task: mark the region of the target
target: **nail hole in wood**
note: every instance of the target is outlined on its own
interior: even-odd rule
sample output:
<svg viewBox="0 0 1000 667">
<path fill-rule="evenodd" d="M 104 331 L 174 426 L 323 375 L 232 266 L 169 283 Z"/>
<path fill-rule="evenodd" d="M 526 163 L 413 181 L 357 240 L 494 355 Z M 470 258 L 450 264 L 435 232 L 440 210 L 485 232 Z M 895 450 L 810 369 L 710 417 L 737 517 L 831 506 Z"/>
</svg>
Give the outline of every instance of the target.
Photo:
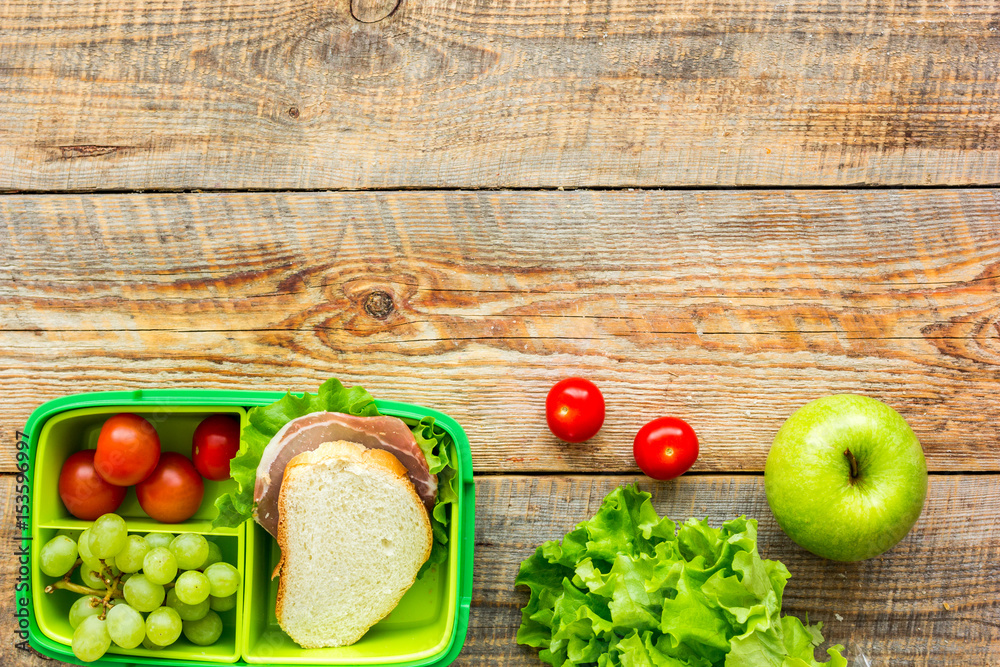
<svg viewBox="0 0 1000 667">
<path fill-rule="evenodd" d="M 294 106 L 289 108 L 287 113 L 291 118 L 295 119 L 299 118 L 300 114 L 299 109 Z"/>
</svg>

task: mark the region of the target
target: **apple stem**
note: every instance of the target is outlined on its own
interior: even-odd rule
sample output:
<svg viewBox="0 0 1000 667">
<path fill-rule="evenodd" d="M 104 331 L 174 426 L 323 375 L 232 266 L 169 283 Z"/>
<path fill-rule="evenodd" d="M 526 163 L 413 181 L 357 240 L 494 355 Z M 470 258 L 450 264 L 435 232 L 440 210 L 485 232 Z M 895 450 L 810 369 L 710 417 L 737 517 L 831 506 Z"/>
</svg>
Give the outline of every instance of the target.
<svg viewBox="0 0 1000 667">
<path fill-rule="evenodd" d="M 847 458 L 849 462 L 850 466 L 851 483 L 853 484 L 855 479 L 858 477 L 858 464 L 856 459 L 852 452 L 851 452 L 849 448 L 844 450 L 844 454 Z"/>
</svg>

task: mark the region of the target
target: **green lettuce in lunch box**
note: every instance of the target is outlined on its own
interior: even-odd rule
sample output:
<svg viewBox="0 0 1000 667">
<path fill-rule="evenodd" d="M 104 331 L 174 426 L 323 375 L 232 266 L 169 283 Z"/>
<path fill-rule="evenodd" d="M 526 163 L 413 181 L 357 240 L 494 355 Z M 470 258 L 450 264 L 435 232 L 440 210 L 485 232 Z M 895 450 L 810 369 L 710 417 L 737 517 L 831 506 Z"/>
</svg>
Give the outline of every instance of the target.
<svg viewBox="0 0 1000 667">
<path fill-rule="evenodd" d="M 839 645 L 827 649 L 831 661 L 824 663 L 814 660 L 813 649 L 822 644 L 821 623 L 805 624 L 795 616 L 780 615 L 782 594 L 790 573 L 781 562 L 761 559 L 757 549 L 756 521 L 740 517 L 713 529 L 704 521 L 690 519 L 678 529 L 668 517 L 659 518 L 651 503 L 651 495 L 633 486 L 619 487 L 609 494 L 594 518 L 581 523 L 561 540 L 544 543 L 521 566 L 514 584 L 529 586 L 530 593 L 517 634 L 517 642 L 541 649 L 539 659 L 556 667 L 596 663 L 600 667 L 818 667 L 847 667 Z"/>
<path fill-rule="evenodd" d="M 230 462 L 230 471 L 238 486 L 238 491 L 221 495 L 215 503 L 220 512 L 212 526 L 236 527 L 252 517 L 256 471 L 264 450 L 274 435 L 291 420 L 318 411 L 338 412 L 358 416 L 379 416 L 374 399 L 366 390 L 358 386 L 344 387 L 339 380 L 331 378 L 322 384 L 315 395 L 304 393 L 300 396 L 290 393 L 270 405 L 251 408 L 247 414 L 247 425 L 242 429 L 239 452 Z M 415 423 L 406 422 L 426 459 L 430 473 L 437 475 L 438 483 L 437 497 L 431 515 L 431 525 L 434 537 L 431 553 L 421 572 L 433 565 L 444 561 L 447 556 L 448 526 L 451 518 L 452 506 L 458 499 L 456 468 L 449 454 L 450 436 L 436 424 L 433 417 L 426 417 Z"/>
</svg>

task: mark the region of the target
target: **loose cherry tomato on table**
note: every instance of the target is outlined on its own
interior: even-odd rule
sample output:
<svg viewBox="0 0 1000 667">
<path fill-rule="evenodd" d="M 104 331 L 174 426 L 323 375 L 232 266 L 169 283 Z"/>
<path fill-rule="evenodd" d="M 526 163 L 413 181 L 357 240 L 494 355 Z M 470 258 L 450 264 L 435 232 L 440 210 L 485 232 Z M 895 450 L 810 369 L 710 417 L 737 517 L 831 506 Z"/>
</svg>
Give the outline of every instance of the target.
<svg viewBox="0 0 1000 667">
<path fill-rule="evenodd" d="M 187 457 L 175 452 L 165 452 L 151 475 L 136 486 L 136 494 L 141 507 L 151 518 L 164 523 L 177 523 L 189 519 L 200 507 L 204 494 L 204 482 L 195 467 Z"/>
<path fill-rule="evenodd" d="M 104 424 L 99 434 L 94 463 L 96 469 L 103 479 L 112 484 L 120 486 L 130 486 L 142 481 L 152 473 L 156 466 L 160 456 L 160 443 L 158 435 L 153 426 L 145 419 L 137 415 L 129 413 L 122 413 L 109 418 Z"/>
<path fill-rule="evenodd" d="M 58 481 L 58 492 L 63 503 L 69 512 L 75 517 L 82 520 L 93 520 L 107 513 L 115 512 L 124 500 L 127 491 L 126 487 L 110 484 L 99 475 L 94 466 L 95 450 L 83 450 L 70 455 L 63 464 Z"/>
<path fill-rule="evenodd" d="M 238 420 L 230 416 L 221 414 L 208 417 L 199 424 L 194 433 L 192 448 L 192 459 L 195 467 L 202 476 L 209 480 L 220 481 L 230 478 L 230 461 L 239 450 L 240 429 Z"/>
<path fill-rule="evenodd" d="M 549 392 L 546 401 L 546 419 L 551 432 L 559 439 L 572 443 L 582 442 L 591 438 L 601 429 L 605 415 L 605 404 L 603 396 L 599 389 L 591 381 L 578 377 L 571 377 L 556 383 Z"/>
<path fill-rule="evenodd" d="M 642 427 L 634 439 L 633 450 L 634 457 L 640 469 L 649 477 L 660 480 L 668 480 L 678 477 L 689 469 L 698 457 L 699 449 L 697 436 L 691 426 L 681 419 L 673 417 L 662 417 L 653 420 Z"/>
</svg>

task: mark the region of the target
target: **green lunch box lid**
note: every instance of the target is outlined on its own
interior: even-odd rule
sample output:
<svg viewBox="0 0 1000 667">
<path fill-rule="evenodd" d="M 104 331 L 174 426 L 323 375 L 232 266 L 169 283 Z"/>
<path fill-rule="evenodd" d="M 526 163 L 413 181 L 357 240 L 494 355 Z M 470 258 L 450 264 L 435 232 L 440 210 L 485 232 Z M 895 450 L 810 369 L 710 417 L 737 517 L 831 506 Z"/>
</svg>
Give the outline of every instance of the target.
<svg viewBox="0 0 1000 667">
<path fill-rule="evenodd" d="M 407 667 L 444 667 L 454 661 L 461 651 L 467 634 L 473 577 L 475 494 L 469 441 L 459 423 L 445 414 L 413 404 L 376 400 L 378 412 L 411 421 L 430 417 L 452 437 L 459 499 L 452 509 L 448 559 L 415 582 L 396 608 L 353 646 L 330 649 L 301 649 L 279 630 L 274 615 L 275 583 L 269 577 L 278 553 L 277 543 L 251 520 L 236 528 L 212 530 L 209 523 L 214 513 L 213 497 L 229 490 L 235 482 L 207 482 L 203 506 L 188 523 L 161 524 L 142 516 L 131 489 L 118 513 L 125 515 L 131 531 L 201 532 L 213 536 L 229 562 L 237 562 L 244 579 L 236 609 L 223 613 L 225 642 L 202 648 L 181 641 L 161 651 L 108 652 L 99 662 L 83 663 L 74 656 L 66 639 L 71 630 L 65 615 L 69 592 L 57 603 L 43 598 L 36 549 L 31 548 L 28 588 L 15 592 L 18 619 L 31 647 L 46 656 L 80 665 L 260 665 L 351 665 Z M 228 412 L 245 423 L 247 408 L 269 404 L 285 396 L 284 392 L 183 389 L 158 389 L 87 393 L 65 396 L 42 404 L 29 417 L 17 450 L 27 454 L 27 471 L 17 478 L 30 489 L 26 515 L 19 516 L 23 543 L 34 545 L 41 535 L 44 541 L 61 528 L 81 528 L 89 523 L 68 516 L 56 496 L 37 498 L 36 483 L 55 494 L 56 479 L 67 452 L 95 442 L 100 424 L 111 414 L 127 411 L 155 417 L 163 448 L 189 451 L 190 435 L 200 419 L 216 412 Z M 62 447 L 58 460 L 45 453 Z M 78 434 L 69 442 L 68 432 Z"/>
</svg>

